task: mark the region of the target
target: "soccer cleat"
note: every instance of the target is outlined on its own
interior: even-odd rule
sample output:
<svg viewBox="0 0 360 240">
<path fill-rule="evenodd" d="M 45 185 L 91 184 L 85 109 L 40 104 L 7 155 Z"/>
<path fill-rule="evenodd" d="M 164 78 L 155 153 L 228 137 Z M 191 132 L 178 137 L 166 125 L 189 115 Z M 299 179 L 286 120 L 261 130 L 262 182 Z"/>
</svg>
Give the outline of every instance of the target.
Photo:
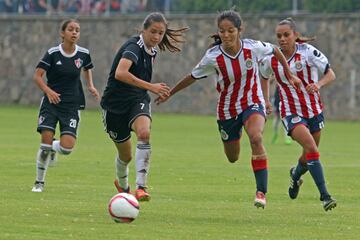
<svg viewBox="0 0 360 240">
<path fill-rule="evenodd" d="M 135 194 L 136 199 L 139 201 L 149 201 L 151 198 L 149 194 L 146 190 L 145 188 L 139 187 L 140 188 L 136 189 Z"/>
<path fill-rule="evenodd" d="M 114 181 L 115 188 L 116 187 L 118 192 L 121 193 L 130 193 L 130 187 L 126 188 L 128 189 L 123 189 L 119 184 L 118 180 L 116 178 Z"/>
<path fill-rule="evenodd" d="M 287 145 L 291 145 L 292 143 L 292 138 L 289 136 L 285 136 L 284 143 Z"/>
<path fill-rule="evenodd" d="M 255 206 L 258 208 L 262 208 L 264 209 L 266 205 L 266 198 L 264 193 L 260 191 L 258 191 L 257 190 L 255 199 L 254 203 L 254 207 Z"/>
<path fill-rule="evenodd" d="M 56 165 L 57 161 L 57 152 L 53 150 L 51 150 L 49 160 L 49 167 L 54 167 Z"/>
<path fill-rule="evenodd" d="M 32 192 L 43 192 L 44 188 L 44 182 L 42 182 L 36 181 L 32 189 Z"/>
<path fill-rule="evenodd" d="M 296 199 L 298 195 L 301 184 L 302 186 L 303 180 L 301 178 L 297 181 L 294 181 L 293 178 L 293 174 L 295 170 L 295 167 L 292 167 L 290 170 L 290 185 L 288 190 L 289 196 L 292 199 Z"/>
<path fill-rule="evenodd" d="M 331 210 L 337 206 L 337 202 L 336 199 L 334 199 L 329 195 L 325 196 L 323 196 L 319 199 L 322 201 L 323 201 L 323 207 L 325 211 Z"/>
</svg>

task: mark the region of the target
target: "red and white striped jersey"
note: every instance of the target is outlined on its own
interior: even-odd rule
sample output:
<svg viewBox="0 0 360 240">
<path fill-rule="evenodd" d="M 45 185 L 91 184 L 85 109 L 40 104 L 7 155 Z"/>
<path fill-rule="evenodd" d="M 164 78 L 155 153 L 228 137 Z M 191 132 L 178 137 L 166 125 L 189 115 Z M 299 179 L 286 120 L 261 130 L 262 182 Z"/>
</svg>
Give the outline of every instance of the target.
<svg viewBox="0 0 360 240">
<path fill-rule="evenodd" d="M 260 69 L 261 75 L 265 78 L 269 78 L 273 73 L 276 79 L 280 92 L 280 104 L 279 108 L 281 117 L 289 116 L 295 114 L 307 118 L 311 118 L 321 113 L 323 108 L 320 98 L 320 94 L 317 92 L 313 94 L 307 93 L 306 88 L 307 85 L 313 83 L 317 83 L 319 79 L 319 71 L 325 74 L 329 66 L 327 57 L 312 45 L 305 43 L 300 44 L 296 43 L 296 50 L 293 55 L 288 61 L 292 73 L 295 73 L 302 83 L 300 91 L 298 93 L 289 83 L 285 76 L 283 67 L 274 56 L 268 56 L 261 60 Z"/>
<path fill-rule="evenodd" d="M 192 77 L 196 79 L 204 78 L 215 74 L 217 75 L 216 84 L 216 88 L 219 94 L 217 109 L 217 118 L 220 120 L 225 120 L 236 117 L 238 115 L 245 109 L 254 104 L 264 104 L 264 100 L 260 82 L 258 61 L 268 55 L 271 55 L 274 51 L 273 47 L 270 43 L 266 43 L 249 39 L 243 39 L 241 42 L 241 48 L 235 56 L 230 56 L 222 49 L 221 45 L 217 45 L 209 49 L 191 73 Z"/>
</svg>

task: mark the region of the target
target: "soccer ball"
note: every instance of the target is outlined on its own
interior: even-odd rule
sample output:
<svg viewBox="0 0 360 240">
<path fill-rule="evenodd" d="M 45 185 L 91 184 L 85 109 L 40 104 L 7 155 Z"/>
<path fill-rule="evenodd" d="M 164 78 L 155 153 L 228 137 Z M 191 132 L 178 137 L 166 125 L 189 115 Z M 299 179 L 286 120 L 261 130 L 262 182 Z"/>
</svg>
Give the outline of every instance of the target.
<svg viewBox="0 0 360 240">
<path fill-rule="evenodd" d="M 126 193 L 118 193 L 110 199 L 110 201 L 108 205 L 108 210 L 111 217 L 115 222 L 120 223 L 129 223 L 133 221 L 138 216 L 139 212 L 139 204 L 137 200 L 133 195 Z"/>
</svg>

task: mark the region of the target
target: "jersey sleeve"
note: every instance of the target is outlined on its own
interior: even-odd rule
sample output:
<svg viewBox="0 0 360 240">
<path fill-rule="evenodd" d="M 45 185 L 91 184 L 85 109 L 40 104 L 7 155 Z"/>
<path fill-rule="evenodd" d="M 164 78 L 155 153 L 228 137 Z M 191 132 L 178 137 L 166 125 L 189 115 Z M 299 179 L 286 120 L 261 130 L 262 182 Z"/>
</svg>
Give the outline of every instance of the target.
<svg viewBox="0 0 360 240">
<path fill-rule="evenodd" d="M 249 43 L 252 47 L 252 49 L 255 53 L 258 59 L 262 59 L 265 57 L 270 55 L 274 53 L 274 48 L 272 44 L 271 43 L 254 40 L 249 39 Z"/>
<path fill-rule="evenodd" d="M 262 77 L 266 79 L 269 79 L 270 77 L 273 73 L 273 71 L 270 64 L 270 59 L 271 61 L 270 57 L 266 57 L 260 61 L 259 67 L 259 71 Z"/>
<path fill-rule="evenodd" d="M 92 61 L 90 54 L 86 54 L 85 60 L 84 63 L 84 70 L 88 70 L 93 68 L 94 67 Z"/>
<path fill-rule="evenodd" d="M 327 70 L 329 67 L 329 63 L 327 57 L 320 51 L 311 45 L 308 45 L 307 52 L 307 59 L 310 66 L 314 66 L 320 71 L 325 74 Z"/>
<path fill-rule="evenodd" d="M 191 72 L 191 76 L 195 79 L 199 79 L 204 78 L 211 75 L 216 73 L 216 70 L 213 62 L 214 62 L 211 58 L 209 51 L 208 51 L 203 57 L 200 61 L 193 69 Z"/>
<path fill-rule="evenodd" d="M 131 61 L 135 64 L 137 64 L 139 57 L 141 53 L 141 49 L 140 48 L 137 44 L 133 43 L 132 43 L 128 45 L 124 50 L 121 58 L 125 58 L 130 60 Z"/>
<path fill-rule="evenodd" d="M 41 68 L 45 70 L 46 71 L 48 71 L 50 68 L 52 64 L 51 65 L 52 61 L 52 55 L 47 51 L 36 67 L 37 68 Z"/>
</svg>

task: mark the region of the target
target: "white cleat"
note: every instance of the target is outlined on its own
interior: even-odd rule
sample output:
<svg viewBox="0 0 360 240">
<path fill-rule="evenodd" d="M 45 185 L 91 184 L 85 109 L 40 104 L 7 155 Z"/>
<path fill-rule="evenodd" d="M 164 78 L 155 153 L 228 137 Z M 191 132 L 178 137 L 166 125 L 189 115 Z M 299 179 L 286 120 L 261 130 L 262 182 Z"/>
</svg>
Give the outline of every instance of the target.
<svg viewBox="0 0 360 240">
<path fill-rule="evenodd" d="M 43 192 L 44 188 L 44 182 L 35 182 L 35 183 L 32 189 L 32 192 Z"/>
<path fill-rule="evenodd" d="M 256 193 L 256 198 L 255 196 L 254 206 L 258 208 L 262 208 L 264 209 L 266 205 L 266 198 L 264 193 L 259 191 L 257 192 Z"/>
</svg>

